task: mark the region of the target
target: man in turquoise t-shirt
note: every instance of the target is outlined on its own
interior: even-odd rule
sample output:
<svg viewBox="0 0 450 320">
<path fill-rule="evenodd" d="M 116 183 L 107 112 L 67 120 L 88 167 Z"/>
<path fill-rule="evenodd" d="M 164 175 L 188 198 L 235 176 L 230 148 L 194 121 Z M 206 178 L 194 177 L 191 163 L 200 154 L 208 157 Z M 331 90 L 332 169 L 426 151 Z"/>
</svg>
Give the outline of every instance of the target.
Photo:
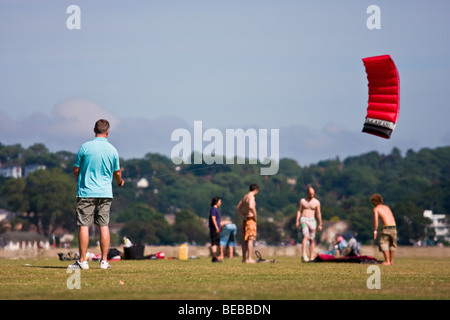
<svg viewBox="0 0 450 320">
<path fill-rule="evenodd" d="M 107 258 L 110 240 L 109 225 L 109 216 L 111 204 L 113 196 L 112 191 L 112 182 L 113 177 L 121 188 L 124 184 L 120 168 L 118 152 L 107 140 L 110 126 L 107 120 L 101 119 L 96 122 L 94 129 L 95 137 L 92 141 L 84 143 L 80 148 L 77 154 L 74 164 L 73 172 L 78 181 L 77 184 L 77 205 L 76 209 L 77 217 L 77 224 L 79 227 L 79 248 L 80 258 L 70 267 L 75 268 L 88 269 L 89 266 L 86 260 L 87 249 L 89 240 L 89 228 L 93 223 L 99 226 L 100 234 L 100 241 L 101 255 L 100 268 L 105 269 L 110 268 Z"/>
</svg>

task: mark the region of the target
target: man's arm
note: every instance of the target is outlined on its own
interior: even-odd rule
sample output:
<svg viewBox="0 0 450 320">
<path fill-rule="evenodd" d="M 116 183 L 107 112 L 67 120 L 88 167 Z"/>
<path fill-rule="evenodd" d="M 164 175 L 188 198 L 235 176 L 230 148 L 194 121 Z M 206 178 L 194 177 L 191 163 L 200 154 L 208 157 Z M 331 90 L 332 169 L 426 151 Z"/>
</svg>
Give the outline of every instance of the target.
<svg viewBox="0 0 450 320">
<path fill-rule="evenodd" d="M 217 220 L 215 215 L 214 217 L 212 214 L 211 219 L 212 217 L 212 221 L 216 229 L 216 232 L 219 233 L 220 233 L 220 229 L 217 224 Z"/>
<path fill-rule="evenodd" d="M 245 212 L 246 211 L 242 210 L 243 203 L 242 199 L 241 199 L 237 206 L 236 207 L 236 208 L 241 215 L 245 217 Z"/>
<path fill-rule="evenodd" d="M 74 176 L 78 179 L 80 171 L 80 167 L 74 166 L 73 168 L 73 172 Z"/>
<path fill-rule="evenodd" d="M 118 184 L 119 187 L 123 187 L 124 183 L 124 179 L 123 181 L 121 171 L 120 169 L 116 171 L 115 170 L 113 174 L 114 178 Z"/>
<path fill-rule="evenodd" d="M 299 221 L 301 216 L 302 208 L 302 201 L 300 200 L 297 212 L 296 221 L 296 228 L 300 227 L 299 226 Z"/>
<path fill-rule="evenodd" d="M 322 229 L 322 223 L 321 208 L 320 203 L 319 201 L 317 208 L 317 218 L 319 223 L 318 230 L 321 231 Z"/>
<path fill-rule="evenodd" d="M 378 238 L 377 237 L 378 221 L 378 213 L 376 209 L 376 208 L 373 209 L 374 217 L 374 239 Z"/>
</svg>

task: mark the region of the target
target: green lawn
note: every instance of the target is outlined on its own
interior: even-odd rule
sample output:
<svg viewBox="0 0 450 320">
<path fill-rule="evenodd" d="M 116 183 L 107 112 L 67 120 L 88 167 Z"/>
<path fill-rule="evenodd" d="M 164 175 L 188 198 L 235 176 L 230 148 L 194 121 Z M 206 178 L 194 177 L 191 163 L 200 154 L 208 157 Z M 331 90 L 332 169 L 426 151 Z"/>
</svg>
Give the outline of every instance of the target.
<svg viewBox="0 0 450 320">
<path fill-rule="evenodd" d="M 60 261 L 56 258 L 26 259 L 0 259 L 0 299 L 30 299 L 35 300 L 60 299 L 65 300 L 82 299 L 103 299 L 200 300 L 284 300 L 311 299 L 450 299 L 450 258 L 398 258 L 394 266 L 379 266 L 381 289 L 368 289 L 367 282 L 372 273 L 366 273 L 369 265 L 348 263 L 301 263 L 298 257 L 279 257 L 275 263 L 242 264 L 238 258 L 218 263 L 211 263 L 207 257 L 193 260 L 146 260 L 134 261 L 126 260 L 111 262 L 112 268 L 108 270 L 99 269 L 98 262 L 90 261 L 90 270 L 82 270 L 79 277 L 81 289 L 68 289 L 67 284 L 69 277 L 75 278 L 76 273 L 67 273 L 67 266 L 70 262 Z"/>
</svg>

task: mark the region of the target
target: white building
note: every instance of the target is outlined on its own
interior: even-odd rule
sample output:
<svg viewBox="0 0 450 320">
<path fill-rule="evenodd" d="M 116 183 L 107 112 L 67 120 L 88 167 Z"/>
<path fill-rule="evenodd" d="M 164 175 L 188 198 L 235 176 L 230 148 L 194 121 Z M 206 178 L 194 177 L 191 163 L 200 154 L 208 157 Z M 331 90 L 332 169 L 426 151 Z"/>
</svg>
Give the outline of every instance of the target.
<svg viewBox="0 0 450 320">
<path fill-rule="evenodd" d="M 48 249 L 50 246 L 49 242 L 47 238 L 34 232 L 18 231 L 13 231 L 0 234 L 0 247 L 6 250 L 12 250 L 43 249 Z"/>
<path fill-rule="evenodd" d="M 137 187 L 140 188 L 147 188 L 149 185 L 148 180 L 145 178 L 141 178 L 136 184 Z"/>
<path fill-rule="evenodd" d="M 19 166 L 6 166 L 4 167 L 0 167 L 0 176 L 2 176 L 8 178 L 21 178 L 22 176 L 22 168 Z"/>
<path fill-rule="evenodd" d="M 46 170 L 46 166 L 44 165 L 34 164 L 30 164 L 26 166 L 25 165 L 24 176 L 25 177 L 26 177 L 30 174 L 36 171 L 37 170 Z"/>
<path fill-rule="evenodd" d="M 443 237 L 446 241 L 450 241 L 450 228 L 449 224 L 445 222 L 446 215 L 444 214 L 433 214 L 432 210 L 425 210 L 423 214 L 423 216 L 432 220 L 431 224 L 428 226 L 433 229 L 434 229 L 435 236 L 433 240 L 436 241 L 438 240 L 438 237 Z"/>
</svg>

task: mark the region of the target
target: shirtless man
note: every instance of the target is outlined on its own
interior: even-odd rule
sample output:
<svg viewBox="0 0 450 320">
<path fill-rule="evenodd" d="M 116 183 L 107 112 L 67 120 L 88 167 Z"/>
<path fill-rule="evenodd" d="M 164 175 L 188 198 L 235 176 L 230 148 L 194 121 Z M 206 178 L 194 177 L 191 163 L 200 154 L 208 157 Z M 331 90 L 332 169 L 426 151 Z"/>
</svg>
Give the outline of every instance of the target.
<svg viewBox="0 0 450 320">
<path fill-rule="evenodd" d="M 256 184 L 251 184 L 248 192 L 240 201 L 237 206 L 237 210 L 243 217 L 243 233 L 242 256 L 242 262 L 249 263 L 255 263 L 256 261 L 252 259 L 253 251 L 253 244 L 256 239 L 257 223 L 257 214 L 256 209 L 255 196 L 259 191 L 259 186 Z"/>
<path fill-rule="evenodd" d="M 299 207 L 297 212 L 296 223 L 296 227 L 297 229 L 301 223 L 303 237 L 302 246 L 302 259 L 305 263 L 310 260 L 314 260 L 315 256 L 314 250 L 315 246 L 315 232 L 317 224 L 315 217 L 316 212 L 319 223 L 318 230 L 321 231 L 322 229 L 322 220 L 320 206 L 320 202 L 315 197 L 315 192 L 313 188 L 309 187 L 308 191 L 307 198 L 302 198 L 299 203 Z M 310 242 L 310 258 L 308 258 L 307 253 L 307 245 L 308 239 Z"/>
<path fill-rule="evenodd" d="M 394 259 L 394 253 L 397 246 L 397 236 L 396 223 L 392 212 L 390 208 L 383 204 L 383 199 L 380 194 L 373 194 L 371 197 L 371 202 L 374 206 L 373 212 L 374 214 L 374 241 L 377 237 L 378 231 L 377 232 L 379 218 L 383 224 L 379 240 L 379 244 L 380 250 L 384 253 L 385 261 L 381 264 L 388 265 L 393 265 Z"/>
</svg>

